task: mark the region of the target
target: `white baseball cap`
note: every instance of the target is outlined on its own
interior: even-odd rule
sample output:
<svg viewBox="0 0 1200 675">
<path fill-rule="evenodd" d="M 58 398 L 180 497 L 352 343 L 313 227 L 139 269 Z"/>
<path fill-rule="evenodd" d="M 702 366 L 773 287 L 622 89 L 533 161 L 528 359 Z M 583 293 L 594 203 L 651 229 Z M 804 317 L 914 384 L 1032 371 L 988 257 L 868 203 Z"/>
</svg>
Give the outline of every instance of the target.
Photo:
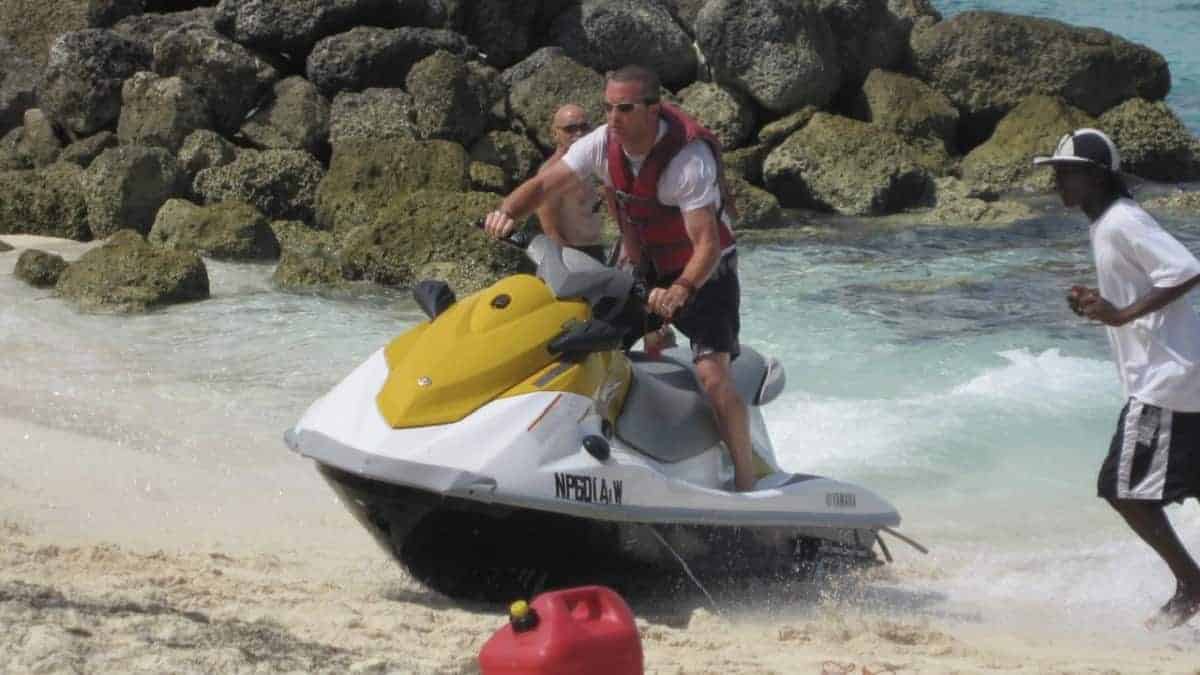
<svg viewBox="0 0 1200 675">
<path fill-rule="evenodd" d="M 1058 143 L 1053 156 L 1047 157 L 1041 156 L 1034 158 L 1033 163 L 1037 165 L 1054 164 L 1090 164 L 1100 166 L 1114 173 L 1120 173 L 1120 158 L 1117 148 L 1111 139 L 1101 131 L 1090 128 L 1081 128 L 1062 136 Z"/>
</svg>

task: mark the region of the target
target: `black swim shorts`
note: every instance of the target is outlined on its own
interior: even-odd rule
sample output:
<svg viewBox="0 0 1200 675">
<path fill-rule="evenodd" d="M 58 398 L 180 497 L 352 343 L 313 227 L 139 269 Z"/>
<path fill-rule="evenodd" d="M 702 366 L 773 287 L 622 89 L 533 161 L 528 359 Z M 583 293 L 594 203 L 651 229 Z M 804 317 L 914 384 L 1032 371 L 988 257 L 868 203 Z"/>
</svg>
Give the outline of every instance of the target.
<svg viewBox="0 0 1200 675">
<path fill-rule="evenodd" d="M 1131 398 L 1123 409 L 1107 455 L 1101 467 L 1098 478 L 1098 496 L 1112 500 L 1140 500 L 1161 503 L 1179 502 L 1189 497 L 1200 497 L 1200 412 L 1183 413 L 1145 403 Z"/>
<path fill-rule="evenodd" d="M 713 353 L 729 353 L 733 360 L 740 352 L 739 334 L 740 330 L 740 285 L 737 272 L 737 255 L 734 249 L 723 255 L 711 278 L 699 288 L 682 310 L 676 314 L 671 324 L 690 339 L 694 360 Z M 657 279 L 650 279 L 648 285 L 663 288 L 669 287 L 680 274 L 676 273 Z M 657 329 L 662 323 L 661 318 L 650 313 L 647 330 Z"/>
</svg>

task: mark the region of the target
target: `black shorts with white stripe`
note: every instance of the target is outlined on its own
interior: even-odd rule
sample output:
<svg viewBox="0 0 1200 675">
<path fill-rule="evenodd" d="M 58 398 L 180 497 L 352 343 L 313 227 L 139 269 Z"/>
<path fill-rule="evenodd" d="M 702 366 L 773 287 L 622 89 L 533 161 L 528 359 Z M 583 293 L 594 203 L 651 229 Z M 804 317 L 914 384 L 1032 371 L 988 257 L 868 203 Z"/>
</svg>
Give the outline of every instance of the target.
<svg viewBox="0 0 1200 675">
<path fill-rule="evenodd" d="M 1178 502 L 1190 497 L 1200 498 L 1200 412 L 1183 413 L 1131 399 L 1123 409 L 1107 455 L 1098 475 L 1098 496 L 1112 500 L 1139 500 L 1163 503 Z"/>
</svg>

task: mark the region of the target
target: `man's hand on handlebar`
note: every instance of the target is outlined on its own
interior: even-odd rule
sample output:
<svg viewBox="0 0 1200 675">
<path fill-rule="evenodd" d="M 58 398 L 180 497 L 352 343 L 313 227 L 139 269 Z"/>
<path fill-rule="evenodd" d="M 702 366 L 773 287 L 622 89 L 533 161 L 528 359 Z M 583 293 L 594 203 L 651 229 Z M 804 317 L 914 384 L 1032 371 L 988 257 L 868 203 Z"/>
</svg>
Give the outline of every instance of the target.
<svg viewBox="0 0 1200 675">
<path fill-rule="evenodd" d="M 483 228 L 488 235 L 494 238 L 499 239 L 506 237 L 513 232 L 516 226 L 516 222 L 503 210 L 498 209 L 488 213 L 485 218 Z"/>
</svg>

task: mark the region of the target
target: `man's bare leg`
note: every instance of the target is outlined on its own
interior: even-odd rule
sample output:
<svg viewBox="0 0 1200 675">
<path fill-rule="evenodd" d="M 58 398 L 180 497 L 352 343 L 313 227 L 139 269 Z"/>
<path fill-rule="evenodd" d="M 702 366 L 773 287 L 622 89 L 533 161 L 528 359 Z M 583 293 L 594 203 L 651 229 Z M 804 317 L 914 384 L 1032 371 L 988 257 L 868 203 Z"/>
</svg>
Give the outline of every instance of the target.
<svg viewBox="0 0 1200 675">
<path fill-rule="evenodd" d="M 1168 566 L 1175 577 L 1177 585 L 1175 594 L 1162 608 L 1159 615 L 1151 619 L 1146 625 L 1151 628 L 1171 628 L 1184 624 L 1200 611 L 1200 569 L 1181 542 L 1166 516 L 1163 506 L 1159 503 L 1134 500 L 1109 500 L 1110 505 L 1120 514 L 1135 533 L 1152 548 Z"/>
<path fill-rule="evenodd" d="M 696 367 L 700 382 L 715 412 L 718 428 L 726 445 L 730 451 L 735 471 L 735 490 L 748 491 L 754 487 L 755 478 L 747 408 L 737 391 L 733 380 L 729 354 L 722 352 L 704 355 L 697 360 Z"/>
</svg>

